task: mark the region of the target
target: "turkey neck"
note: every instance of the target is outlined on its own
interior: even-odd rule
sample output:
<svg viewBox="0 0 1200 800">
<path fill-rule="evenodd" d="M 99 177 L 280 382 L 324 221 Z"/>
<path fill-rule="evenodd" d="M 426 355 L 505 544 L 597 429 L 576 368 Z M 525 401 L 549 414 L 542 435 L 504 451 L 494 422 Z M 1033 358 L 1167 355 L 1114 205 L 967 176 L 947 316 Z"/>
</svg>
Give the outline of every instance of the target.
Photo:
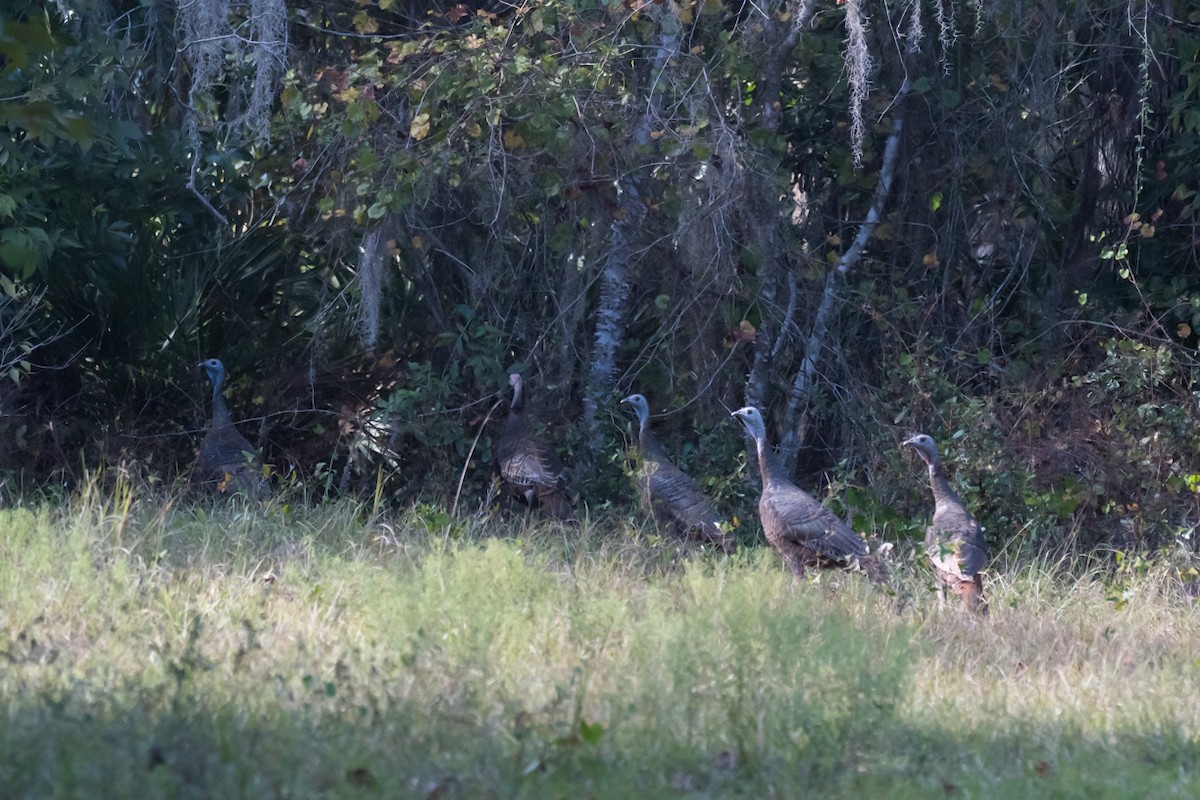
<svg viewBox="0 0 1200 800">
<path fill-rule="evenodd" d="M 519 381 L 513 388 L 514 392 L 505 426 L 505 432 L 510 436 L 524 435 L 526 424 L 524 417 L 523 385 Z"/>
<path fill-rule="evenodd" d="M 217 378 L 213 383 L 213 428 L 220 427 L 232 426 L 232 421 L 228 407 L 221 392 L 223 381 L 223 376 Z"/>
<path fill-rule="evenodd" d="M 755 436 L 756 447 L 762 481 L 765 489 L 778 483 L 771 457 L 765 439 Z"/>
<path fill-rule="evenodd" d="M 661 446 L 652 432 L 649 428 L 648 421 L 640 423 L 639 434 L 639 444 L 644 457 L 649 456 L 659 457 L 663 456 L 663 451 Z"/>
<path fill-rule="evenodd" d="M 510 407 L 510 413 L 518 413 L 523 411 L 523 381 L 518 380 L 513 387 L 513 398 Z"/>
<path fill-rule="evenodd" d="M 935 500 L 935 506 L 939 508 L 949 505 L 961 505 L 961 501 L 949 484 L 948 478 L 939 461 L 934 461 L 929 466 L 930 483 Z"/>
</svg>

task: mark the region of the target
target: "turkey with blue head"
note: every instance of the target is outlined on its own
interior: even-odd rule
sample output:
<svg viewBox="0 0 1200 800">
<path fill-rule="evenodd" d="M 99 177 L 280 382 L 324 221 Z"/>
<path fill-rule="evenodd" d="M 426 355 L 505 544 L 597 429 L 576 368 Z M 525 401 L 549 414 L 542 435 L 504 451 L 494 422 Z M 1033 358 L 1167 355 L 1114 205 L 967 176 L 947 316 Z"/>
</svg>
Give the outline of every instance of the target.
<svg viewBox="0 0 1200 800">
<path fill-rule="evenodd" d="M 926 464 L 935 505 L 931 523 L 926 530 L 925 549 L 933 567 L 940 605 L 944 604 L 946 589 L 959 596 L 965 609 L 973 613 L 986 614 L 987 609 L 982 571 L 986 568 L 989 558 L 987 546 L 981 527 L 951 486 L 947 475 L 940 462 L 936 444 L 930 435 L 918 433 L 905 440 L 902 445 L 912 447 Z"/>
<path fill-rule="evenodd" d="M 659 528 L 685 538 L 714 544 L 730 555 L 737 548 L 733 537 L 723 529 L 721 518 L 697 483 L 670 461 L 649 425 L 649 403 L 642 394 L 633 394 L 620 401 L 631 406 L 638 417 L 639 427 L 639 467 L 635 479 L 643 505 L 650 512 Z"/>
<path fill-rule="evenodd" d="M 808 567 L 828 568 L 833 567 L 862 569 L 873 582 L 882 583 L 888 580 L 888 570 L 877 554 L 872 554 L 866 541 L 855 533 L 847 524 L 813 497 L 792 483 L 778 466 L 766 440 L 765 424 L 759 409 L 747 405 L 731 414 L 739 417 L 747 433 L 754 441 L 762 482 L 762 488 L 758 506 L 762 526 L 766 537 L 798 579 L 803 577 Z"/>
<path fill-rule="evenodd" d="M 212 418 L 209 429 L 200 446 L 195 471 L 195 479 L 207 488 L 222 496 L 238 494 L 258 500 L 265 500 L 269 494 L 269 488 L 255 450 L 246 438 L 239 433 L 234 425 L 222 391 L 226 375 L 225 367 L 219 359 L 211 358 L 201 362 L 198 366 L 204 369 L 212 385 Z"/>
</svg>

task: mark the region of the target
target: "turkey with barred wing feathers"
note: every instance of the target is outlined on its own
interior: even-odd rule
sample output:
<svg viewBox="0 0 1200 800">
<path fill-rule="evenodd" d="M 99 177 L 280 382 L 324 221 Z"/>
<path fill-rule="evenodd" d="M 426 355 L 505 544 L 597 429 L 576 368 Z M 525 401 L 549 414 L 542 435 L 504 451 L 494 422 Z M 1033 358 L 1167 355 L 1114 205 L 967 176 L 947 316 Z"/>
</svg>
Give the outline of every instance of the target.
<svg viewBox="0 0 1200 800">
<path fill-rule="evenodd" d="M 526 412 L 522 377 L 518 374 L 511 374 L 508 380 L 514 392 L 507 421 L 497 446 L 497 455 L 502 479 L 531 506 L 536 503 L 562 522 L 573 524 L 578 523 L 566 490 L 563 465 L 552 446 L 536 434 Z"/>
<path fill-rule="evenodd" d="M 926 530 L 925 549 L 932 563 L 940 602 L 944 602 L 946 588 L 959 595 L 965 608 L 972 613 L 986 614 L 987 610 L 982 572 L 989 561 L 987 546 L 980 526 L 951 487 L 946 474 L 940 463 L 936 444 L 930 436 L 920 433 L 905 440 L 902 445 L 913 447 L 927 464 L 935 505 L 932 523 Z"/>
<path fill-rule="evenodd" d="M 200 446 L 196 466 L 196 478 L 203 485 L 221 495 L 241 494 L 257 500 L 265 500 L 269 493 L 269 488 L 257 459 L 255 448 L 237 431 L 222 393 L 225 376 L 225 367 L 219 359 L 211 358 L 200 363 L 212 384 L 212 419 L 209 430 Z"/>
<path fill-rule="evenodd" d="M 767 443 L 763 417 L 757 408 L 746 406 L 731 414 L 740 418 L 747 433 L 755 443 L 762 481 L 762 491 L 758 505 L 761 523 L 768 541 L 778 551 L 797 578 L 803 577 L 808 566 L 861 568 L 873 582 L 880 583 L 888 580 L 887 566 L 876 556 L 871 554 L 868 544 L 844 522 L 810 495 L 796 486 L 780 472 Z"/>
<path fill-rule="evenodd" d="M 732 536 L 722 529 L 720 517 L 696 482 L 669 460 L 649 426 L 649 404 L 642 394 L 633 394 L 620 401 L 630 405 L 637 415 L 639 423 L 640 466 L 636 478 L 643 505 L 650 511 L 660 529 L 669 530 L 685 537 L 715 544 L 728 554 L 734 552 L 736 544 Z"/>
</svg>

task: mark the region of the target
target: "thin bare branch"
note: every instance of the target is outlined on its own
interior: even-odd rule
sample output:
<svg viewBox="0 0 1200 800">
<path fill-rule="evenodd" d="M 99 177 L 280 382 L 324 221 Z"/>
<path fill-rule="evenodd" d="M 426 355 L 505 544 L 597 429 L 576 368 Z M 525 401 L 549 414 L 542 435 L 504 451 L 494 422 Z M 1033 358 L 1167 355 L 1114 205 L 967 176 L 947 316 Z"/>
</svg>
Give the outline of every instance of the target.
<svg viewBox="0 0 1200 800">
<path fill-rule="evenodd" d="M 859 261 L 867 244 L 878 225 L 894 178 L 904 124 L 904 99 L 910 89 L 910 82 L 906 77 L 897 93 L 892 129 L 886 144 L 879 178 L 868 213 L 852 244 L 838 261 L 834 269 L 828 270 L 820 303 L 808 338 L 800 367 L 792 382 L 784 417 L 784 433 L 781 445 L 781 457 L 789 468 L 794 464 L 801 442 L 798 415 L 810 405 L 815 392 L 817 367 L 825 348 L 834 309 L 838 301 L 839 278 L 843 276 Z"/>
</svg>

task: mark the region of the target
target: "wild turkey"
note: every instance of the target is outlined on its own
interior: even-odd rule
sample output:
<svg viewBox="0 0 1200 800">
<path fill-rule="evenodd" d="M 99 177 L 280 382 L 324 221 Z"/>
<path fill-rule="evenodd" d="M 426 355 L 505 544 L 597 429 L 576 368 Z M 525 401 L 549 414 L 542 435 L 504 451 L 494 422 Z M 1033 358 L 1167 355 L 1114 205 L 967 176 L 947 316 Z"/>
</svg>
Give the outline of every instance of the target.
<svg viewBox="0 0 1200 800">
<path fill-rule="evenodd" d="M 560 521 L 573 524 L 577 522 L 565 485 L 563 465 L 552 447 L 534 433 L 526 412 L 522 378 L 519 374 L 511 374 L 508 380 L 514 391 L 507 422 L 497 446 L 497 453 L 502 479 L 531 506 L 536 502 Z"/>
<path fill-rule="evenodd" d="M 946 474 L 940 464 L 936 443 L 927 434 L 916 434 L 903 442 L 903 446 L 912 446 L 927 464 L 935 503 L 933 518 L 926 531 L 925 548 L 933 566 L 940 603 L 944 604 L 945 592 L 947 588 L 961 597 L 964 607 L 975 613 L 987 613 L 983 577 L 980 573 L 988 563 L 987 547 L 980 526 L 951 487 Z"/>
<path fill-rule="evenodd" d="M 196 477 L 205 486 L 223 495 L 241 494 L 259 500 L 266 499 L 269 489 L 255 457 L 255 449 L 235 428 L 221 390 L 225 379 L 225 369 L 220 359 L 212 358 L 197 365 L 204 368 L 213 386 L 213 413 L 210 428 L 200 445 L 196 468 Z"/>
<path fill-rule="evenodd" d="M 888 579 L 887 567 L 877 556 L 871 555 L 869 546 L 845 523 L 810 495 L 796 486 L 780 473 L 766 442 L 765 425 L 761 414 L 755 407 L 744 407 L 732 413 L 740 418 L 748 434 L 754 439 L 762 480 L 762 491 L 759 502 L 760 519 L 767 539 L 780 554 L 797 578 L 803 578 L 807 566 L 861 568 L 873 582 L 880 583 Z"/>
<path fill-rule="evenodd" d="M 640 394 L 634 394 L 620 401 L 631 405 L 637 415 L 639 423 L 640 468 L 637 477 L 637 483 L 643 504 L 648 509 L 661 529 L 674 531 L 686 537 L 718 545 L 729 555 L 737 547 L 732 537 L 721 529 L 719 517 L 698 485 L 669 460 L 649 426 L 649 408 L 647 399 Z"/>
</svg>

